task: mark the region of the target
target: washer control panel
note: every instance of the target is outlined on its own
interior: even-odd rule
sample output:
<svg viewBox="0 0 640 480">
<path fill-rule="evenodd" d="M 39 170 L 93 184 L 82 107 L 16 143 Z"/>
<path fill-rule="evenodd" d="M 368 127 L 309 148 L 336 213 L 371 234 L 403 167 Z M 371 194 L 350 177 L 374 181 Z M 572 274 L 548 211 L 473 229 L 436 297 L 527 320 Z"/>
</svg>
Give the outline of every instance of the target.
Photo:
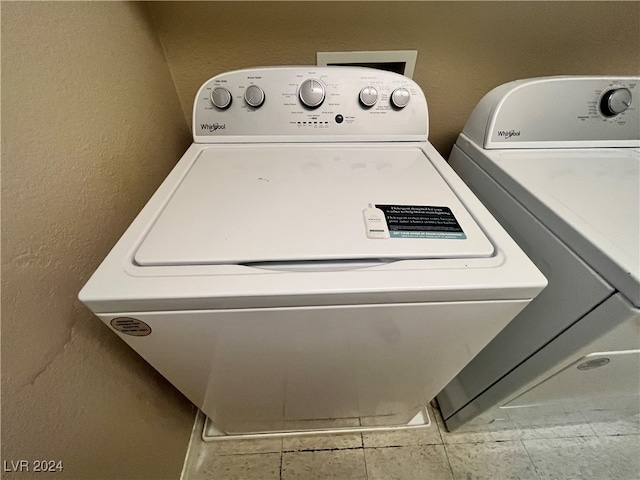
<svg viewBox="0 0 640 480">
<path fill-rule="evenodd" d="M 366 141 L 426 141 L 428 136 L 428 111 L 425 97 L 420 87 L 410 79 L 395 73 L 362 67 L 265 67 L 228 72 L 211 78 L 199 89 L 194 103 L 193 118 L 194 142 L 201 143 Z"/>
<path fill-rule="evenodd" d="M 640 146 L 640 77 L 558 76 L 515 81 L 496 88 L 486 95 L 477 106 L 464 129 L 464 133 L 486 148 L 534 148 L 609 147 Z"/>
</svg>

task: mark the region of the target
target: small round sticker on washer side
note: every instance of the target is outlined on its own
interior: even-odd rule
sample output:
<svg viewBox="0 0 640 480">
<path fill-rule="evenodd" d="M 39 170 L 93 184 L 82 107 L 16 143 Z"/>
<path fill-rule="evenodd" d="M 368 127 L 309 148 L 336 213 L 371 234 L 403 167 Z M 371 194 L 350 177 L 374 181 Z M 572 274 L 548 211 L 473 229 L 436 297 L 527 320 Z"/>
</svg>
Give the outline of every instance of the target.
<svg viewBox="0 0 640 480">
<path fill-rule="evenodd" d="M 152 331 L 150 326 L 144 322 L 138 319 L 130 317 L 118 317 L 111 320 L 110 325 L 117 331 L 124 334 L 134 336 L 148 336 Z"/>
</svg>

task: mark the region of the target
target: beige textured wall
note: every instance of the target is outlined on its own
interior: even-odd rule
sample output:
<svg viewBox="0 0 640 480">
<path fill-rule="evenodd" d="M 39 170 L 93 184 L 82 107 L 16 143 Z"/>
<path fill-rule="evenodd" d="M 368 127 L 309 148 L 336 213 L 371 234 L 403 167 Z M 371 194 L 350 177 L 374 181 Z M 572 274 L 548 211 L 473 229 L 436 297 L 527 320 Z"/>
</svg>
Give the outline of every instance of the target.
<svg viewBox="0 0 640 480">
<path fill-rule="evenodd" d="M 2 65 L 2 461 L 62 459 L 65 471 L 50 478 L 175 479 L 179 476 L 194 416 L 190 404 L 76 300 L 77 292 L 190 143 L 190 136 L 167 65 L 146 5 L 115 2 L 1 2 Z M 2 478 L 39 478 L 47 474 L 2 474 Z"/>
<path fill-rule="evenodd" d="M 195 91 L 205 80 L 226 70 L 264 65 L 316 64 L 316 51 L 346 51 L 412 49 L 419 51 L 414 79 L 425 91 L 430 109 L 431 142 L 446 157 L 475 104 L 491 88 L 507 81 L 535 76 L 566 74 L 640 74 L 640 2 L 531 2 L 212 2 L 154 2 L 151 7 L 178 91 L 183 109 L 189 122 Z"/>
</svg>

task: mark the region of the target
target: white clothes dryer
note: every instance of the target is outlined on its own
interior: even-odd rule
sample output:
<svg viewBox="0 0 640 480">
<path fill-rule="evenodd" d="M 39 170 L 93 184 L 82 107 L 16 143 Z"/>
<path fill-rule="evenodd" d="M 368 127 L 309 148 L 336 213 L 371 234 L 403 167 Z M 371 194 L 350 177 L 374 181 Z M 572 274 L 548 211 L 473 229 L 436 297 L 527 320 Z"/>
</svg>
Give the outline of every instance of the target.
<svg viewBox="0 0 640 480">
<path fill-rule="evenodd" d="M 79 299 L 210 418 L 217 434 L 244 436 L 327 429 L 373 429 L 429 423 L 424 406 L 547 284 L 543 276 L 428 142 L 428 109 L 421 87 L 402 75 L 372 69 L 343 67 L 267 67 L 228 72 L 207 80 L 197 93 L 193 113 L 194 142 L 82 290 Z"/>
<path fill-rule="evenodd" d="M 475 429 L 614 421 L 637 433 L 640 429 L 637 422 L 640 406 L 640 175 L 640 77 L 588 77 L 543 77 L 507 83 L 488 93 L 476 107 L 452 151 L 449 162 L 547 277 L 550 285 L 475 358 L 437 397 L 447 428 Z"/>
</svg>

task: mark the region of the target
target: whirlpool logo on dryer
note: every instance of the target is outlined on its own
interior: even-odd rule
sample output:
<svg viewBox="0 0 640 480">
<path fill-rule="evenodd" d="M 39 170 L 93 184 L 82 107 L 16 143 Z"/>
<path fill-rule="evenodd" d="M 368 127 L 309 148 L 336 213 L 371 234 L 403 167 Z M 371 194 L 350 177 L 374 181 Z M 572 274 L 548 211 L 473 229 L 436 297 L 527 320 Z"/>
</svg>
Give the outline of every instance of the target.
<svg viewBox="0 0 640 480">
<path fill-rule="evenodd" d="M 207 130 L 212 133 L 219 130 L 223 130 L 226 128 L 226 124 L 222 124 L 216 123 L 212 124 L 205 123 L 201 124 L 201 130 Z"/>
<path fill-rule="evenodd" d="M 505 131 L 507 130 L 498 130 L 497 135 L 498 133 L 498 137 L 503 137 L 506 139 L 508 139 L 512 137 L 516 137 L 520 136 L 521 131 L 512 130 Z"/>
</svg>

